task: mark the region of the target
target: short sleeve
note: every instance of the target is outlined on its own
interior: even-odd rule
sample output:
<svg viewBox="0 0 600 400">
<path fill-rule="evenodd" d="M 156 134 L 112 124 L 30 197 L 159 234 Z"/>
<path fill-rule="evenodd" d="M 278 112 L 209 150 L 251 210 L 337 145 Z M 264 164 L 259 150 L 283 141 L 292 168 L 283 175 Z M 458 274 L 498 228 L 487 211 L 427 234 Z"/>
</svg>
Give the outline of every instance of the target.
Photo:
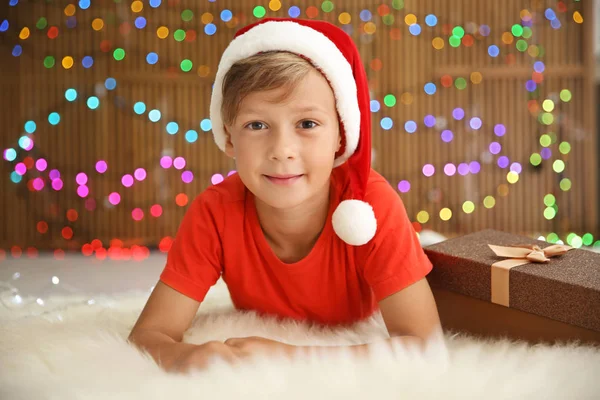
<svg viewBox="0 0 600 400">
<path fill-rule="evenodd" d="M 433 266 L 424 251 L 408 216 L 404 205 L 401 199 L 387 181 L 379 180 L 369 184 L 365 200 L 373 206 L 378 225 L 376 234 L 370 242 L 359 248 L 359 259 L 362 265 L 364 278 L 371 287 L 378 302 L 422 279 L 432 270 Z"/>
<path fill-rule="evenodd" d="M 166 265 L 160 277 L 160 281 L 181 293 L 195 300 L 202 302 L 211 286 L 215 284 L 221 276 L 223 256 L 222 252 L 221 235 L 224 215 L 218 201 L 218 193 L 212 193 L 208 190 L 196 197 L 185 214 L 171 248 L 168 253 Z"/>
</svg>

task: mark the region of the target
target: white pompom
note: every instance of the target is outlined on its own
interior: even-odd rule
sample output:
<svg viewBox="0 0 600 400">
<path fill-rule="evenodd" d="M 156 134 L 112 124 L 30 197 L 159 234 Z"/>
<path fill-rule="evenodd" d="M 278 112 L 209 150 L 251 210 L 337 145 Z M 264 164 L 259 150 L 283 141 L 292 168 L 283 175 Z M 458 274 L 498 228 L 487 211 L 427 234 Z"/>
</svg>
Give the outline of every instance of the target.
<svg viewBox="0 0 600 400">
<path fill-rule="evenodd" d="M 335 232 L 343 241 L 351 245 L 358 246 L 368 243 L 375 235 L 377 228 L 377 223 L 372 206 L 365 202 L 358 200 L 344 200 L 338 206 L 332 216 L 332 224 Z"/>
</svg>

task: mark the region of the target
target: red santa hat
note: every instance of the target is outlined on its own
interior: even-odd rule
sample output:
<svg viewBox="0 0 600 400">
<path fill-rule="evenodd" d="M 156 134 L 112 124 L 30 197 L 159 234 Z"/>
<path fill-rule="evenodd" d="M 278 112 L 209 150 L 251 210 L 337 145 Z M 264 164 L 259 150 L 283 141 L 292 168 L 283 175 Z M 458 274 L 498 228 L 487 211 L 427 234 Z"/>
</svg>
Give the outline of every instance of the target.
<svg viewBox="0 0 600 400">
<path fill-rule="evenodd" d="M 218 67 L 211 100 L 210 113 L 214 138 L 219 148 L 225 152 L 226 136 L 221 115 L 223 81 L 227 72 L 235 62 L 259 53 L 269 51 L 285 51 L 297 54 L 310 61 L 328 80 L 334 93 L 337 111 L 340 119 L 340 131 L 343 135 L 343 152 L 334 160 L 334 168 L 347 162 L 349 174 L 351 198 L 341 202 L 333 213 L 332 220 L 334 231 L 346 243 L 357 246 L 365 244 L 371 240 L 376 233 L 377 223 L 373 209 L 369 204 L 363 201 L 371 167 L 371 126 L 369 89 L 365 71 L 357 48 L 349 35 L 335 25 L 324 21 L 281 18 L 266 18 L 239 30 L 223 54 Z"/>
</svg>

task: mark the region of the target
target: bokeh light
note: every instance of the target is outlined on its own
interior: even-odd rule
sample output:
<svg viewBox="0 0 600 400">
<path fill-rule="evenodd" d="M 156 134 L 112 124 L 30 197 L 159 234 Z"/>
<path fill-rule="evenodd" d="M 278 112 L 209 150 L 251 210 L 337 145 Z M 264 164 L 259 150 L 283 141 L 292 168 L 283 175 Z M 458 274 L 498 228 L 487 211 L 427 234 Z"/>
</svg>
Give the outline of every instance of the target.
<svg viewBox="0 0 600 400">
<path fill-rule="evenodd" d="M 170 168 L 173 164 L 173 160 L 171 157 L 167 156 L 163 156 L 160 160 L 160 164 L 162 168 L 166 169 Z"/>
<path fill-rule="evenodd" d="M 465 117 L 465 113 L 463 109 L 461 108 L 455 108 L 452 113 L 454 119 L 457 120 L 461 120 Z"/>
<path fill-rule="evenodd" d="M 90 192 L 88 187 L 82 185 L 77 188 L 77 194 L 82 198 L 84 198 L 88 196 Z"/>
<path fill-rule="evenodd" d="M 483 203 L 485 208 L 490 209 L 494 207 L 496 203 L 495 199 L 493 196 L 489 196 L 489 195 L 484 198 Z"/>
<path fill-rule="evenodd" d="M 139 208 L 135 208 L 132 212 L 132 218 L 136 221 L 141 221 L 144 217 L 144 215 L 143 210 L 142 210 Z"/>
<path fill-rule="evenodd" d="M 175 199 L 178 206 L 183 207 L 187 205 L 188 203 L 188 197 L 187 195 L 183 193 L 179 193 L 176 197 Z"/>
<path fill-rule="evenodd" d="M 76 175 L 76 183 L 79 185 L 84 185 L 88 182 L 88 178 L 86 174 L 82 172 Z"/>
<path fill-rule="evenodd" d="M 416 132 L 417 128 L 417 123 L 414 121 L 408 121 L 406 122 L 405 123 L 404 128 L 407 133 L 412 133 Z"/>
<path fill-rule="evenodd" d="M 441 220 L 446 221 L 450 220 L 452 217 L 452 212 L 450 208 L 444 207 L 444 208 L 440 210 L 439 215 Z"/>
<path fill-rule="evenodd" d="M 207 132 L 211 130 L 212 128 L 212 124 L 210 120 L 208 119 L 203 119 L 200 124 L 200 127 L 202 131 Z"/>
<path fill-rule="evenodd" d="M 104 21 L 100 18 L 95 18 L 92 22 L 92 27 L 95 31 L 99 31 L 103 29 L 104 25 Z"/>
<path fill-rule="evenodd" d="M 470 214 L 474 212 L 475 210 L 475 206 L 473 202 L 471 201 L 465 201 L 462 206 L 463 212 L 467 214 Z"/>
<path fill-rule="evenodd" d="M 422 169 L 423 175 L 427 177 L 430 177 L 434 175 L 435 171 L 435 167 L 431 164 L 425 164 Z"/>
<path fill-rule="evenodd" d="M 448 143 L 452 141 L 454 136 L 452 131 L 450 130 L 443 130 L 441 134 L 441 139 L 446 143 Z"/>
<path fill-rule="evenodd" d="M 146 105 L 142 102 L 136 102 L 133 108 L 135 113 L 139 115 L 143 114 L 146 110 Z"/>
<path fill-rule="evenodd" d="M 93 110 L 98 108 L 100 103 L 98 98 L 96 96 L 92 96 L 87 99 L 87 106 L 91 109 Z"/>
<path fill-rule="evenodd" d="M 143 181 L 147 176 L 146 170 L 142 168 L 137 168 L 134 173 L 134 175 L 135 179 L 139 181 Z"/>
<path fill-rule="evenodd" d="M 77 98 L 77 91 L 74 89 L 70 88 L 65 91 L 65 96 L 66 100 L 71 102 L 76 100 Z"/>
<path fill-rule="evenodd" d="M 120 61 L 124 59 L 125 57 L 125 50 L 121 48 L 118 48 L 113 51 L 113 56 L 115 60 Z"/>
<path fill-rule="evenodd" d="M 17 153 L 14 148 L 9 148 L 5 150 L 3 155 L 4 159 L 10 162 L 14 161 L 16 159 Z"/>
<path fill-rule="evenodd" d="M 188 72 L 193 68 L 193 64 L 191 60 L 185 59 L 182 61 L 181 62 L 180 67 L 182 71 L 187 72 Z"/>
<path fill-rule="evenodd" d="M 135 19 L 134 24 L 137 29 L 142 29 L 146 27 L 147 21 L 144 17 L 140 16 Z"/>
<path fill-rule="evenodd" d="M 128 188 L 134 185 L 134 180 L 133 176 L 129 174 L 126 174 L 122 177 L 121 182 L 123 186 Z"/>
<path fill-rule="evenodd" d="M 564 102 L 568 102 L 571 100 L 572 96 L 571 92 L 567 89 L 563 89 L 560 93 L 560 99 Z"/>
<path fill-rule="evenodd" d="M 371 112 L 375 112 L 374 113 L 379 111 L 381 107 L 379 101 L 375 100 L 371 100 L 370 104 L 370 108 Z"/>
<path fill-rule="evenodd" d="M 148 117 L 151 122 L 158 122 L 161 118 L 161 112 L 157 109 L 152 109 L 154 110 L 150 110 L 148 114 Z"/>
<path fill-rule="evenodd" d="M 163 212 L 162 206 L 158 204 L 156 204 L 150 207 L 150 213 L 153 217 L 157 218 L 161 216 Z"/>
<path fill-rule="evenodd" d="M 179 170 L 185 168 L 186 162 L 184 158 L 182 157 L 176 157 L 173 161 L 173 167 Z"/>
<path fill-rule="evenodd" d="M 221 11 L 220 17 L 223 22 L 229 22 L 233 18 L 233 14 L 230 10 L 226 9 L 225 9 Z M 291 17 L 295 18 L 296 16 L 292 15 L 292 13 L 298 12 L 298 15 L 300 15 L 300 10 L 298 7 L 294 6 L 292 7 L 291 7 L 289 12 Z"/>
<path fill-rule="evenodd" d="M 214 35 L 217 31 L 217 26 L 211 22 L 204 27 L 204 30 L 205 34 L 210 36 Z"/>
<path fill-rule="evenodd" d="M 564 171 L 565 169 L 565 165 L 564 161 L 560 160 L 555 160 L 553 164 L 553 169 L 556 173 L 560 173 Z"/>
<path fill-rule="evenodd" d="M 477 130 L 481 128 L 482 124 L 482 122 L 480 118 L 476 117 L 473 118 L 472 117 L 469 123 L 469 124 L 472 129 Z"/>
<path fill-rule="evenodd" d="M 53 112 L 49 114 L 48 118 L 48 122 L 52 125 L 57 125 L 60 121 L 60 114 L 56 112 Z"/>
<path fill-rule="evenodd" d="M 185 138 L 187 142 L 192 143 L 196 142 L 198 139 L 198 132 L 194 130 L 188 130 L 185 134 Z"/>
<path fill-rule="evenodd" d="M 117 84 L 115 79 L 110 77 L 105 80 L 105 88 L 108 90 L 113 90 L 116 88 Z"/>
<path fill-rule="evenodd" d="M 504 136 L 506 132 L 506 128 L 505 126 L 501 124 L 498 124 L 494 126 L 494 134 L 499 137 L 500 137 Z"/>
<path fill-rule="evenodd" d="M 31 120 L 29 121 L 28 121 L 24 124 L 24 128 L 27 133 L 31 133 L 30 134 L 35 132 L 36 128 L 37 127 L 35 122 Z"/>
<path fill-rule="evenodd" d="M 169 29 L 167 27 L 163 26 L 157 28 L 157 35 L 160 39 L 164 39 L 168 37 L 169 33 Z"/>
<path fill-rule="evenodd" d="M 98 173 L 102 174 L 106 172 L 108 168 L 106 161 L 102 160 L 101 160 L 96 163 L 95 168 Z"/>
<path fill-rule="evenodd" d="M 184 171 L 181 176 L 182 181 L 185 183 L 190 183 L 193 181 L 194 177 L 193 173 L 190 171 Z"/>
<path fill-rule="evenodd" d="M 115 206 L 119 204 L 121 200 L 121 198 L 120 194 L 116 192 L 112 192 L 108 197 L 108 201 L 111 202 L 109 203 Z"/>
<path fill-rule="evenodd" d="M 444 166 L 444 173 L 448 176 L 452 176 L 456 174 L 457 169 L 455 165 L 451 163 L 449 163 Z"/>
<path fill-rule="evenodd" d="M 131 9 L 134 13 L 138 13 L 142 11 L 143 9 L 143 5 L 142 1 L 136 0 L 131 3 Z"/>
<path fill-rule="evenodd" d="M 92 57 L 90 56 L 84 56 L 82 60 L 82 66 L 85 68 L 91 68 L 93 65 L 94 61 Z"/>
<path fill-rule="evenodd" d="M 211 178 L 211 183 L 214 185 L 216 185 L 224 181 L 224 179 L 223 175 L 216 173 L 218 174 L 214 174 Z"/>
<path fill-rule="evenodd" d="M 179 127 L 177 123 L 173 121 L 169 122 L 168 122 L 166 126 L 166 130 L 168 134 L 173 135 L 177 133 L 179 129 Z"/>
<path fill-rule="evenodd" d="M 382 118 L 380 122 L 381 127 L 385 130 L 390 130 L 393 126 L 393 120 L 389 117 L 384 117 L 386 118 Z"/>
</svg>

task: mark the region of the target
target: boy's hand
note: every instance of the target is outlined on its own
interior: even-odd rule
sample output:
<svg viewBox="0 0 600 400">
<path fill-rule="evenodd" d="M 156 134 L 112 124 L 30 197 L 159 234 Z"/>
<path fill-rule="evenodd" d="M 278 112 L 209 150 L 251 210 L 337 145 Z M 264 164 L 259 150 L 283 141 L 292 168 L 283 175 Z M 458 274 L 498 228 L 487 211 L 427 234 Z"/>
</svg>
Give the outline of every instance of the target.
<svg viewBox="0 0 600 400">
<path fill-rule="evenodd" d="M 227 345 L 232 347 L 241 353 L 237 353 L 242 357 L 246 357 L 258 354 L 270 354 L 279 353 L 287 356 L 291 356 L 296 348 L 295 346 L 272 340 L 261 337 L 248 337 L 244 338 L 231 338 L 223 342 Z"/>
<path fill-rule="evenodd" d="M 220 359 L 232 364 L 237 363 L 241 358 L 242 352 L 238 349 L 218 341 L 211 341 L 201 345 L 197 345 L 183 352 L 169 365 L 164 369 L 170 372 L 178 372 L 185 373 L 192 369 L 204 369 L 212 361 L 216 359 Z"/>
</svg>

